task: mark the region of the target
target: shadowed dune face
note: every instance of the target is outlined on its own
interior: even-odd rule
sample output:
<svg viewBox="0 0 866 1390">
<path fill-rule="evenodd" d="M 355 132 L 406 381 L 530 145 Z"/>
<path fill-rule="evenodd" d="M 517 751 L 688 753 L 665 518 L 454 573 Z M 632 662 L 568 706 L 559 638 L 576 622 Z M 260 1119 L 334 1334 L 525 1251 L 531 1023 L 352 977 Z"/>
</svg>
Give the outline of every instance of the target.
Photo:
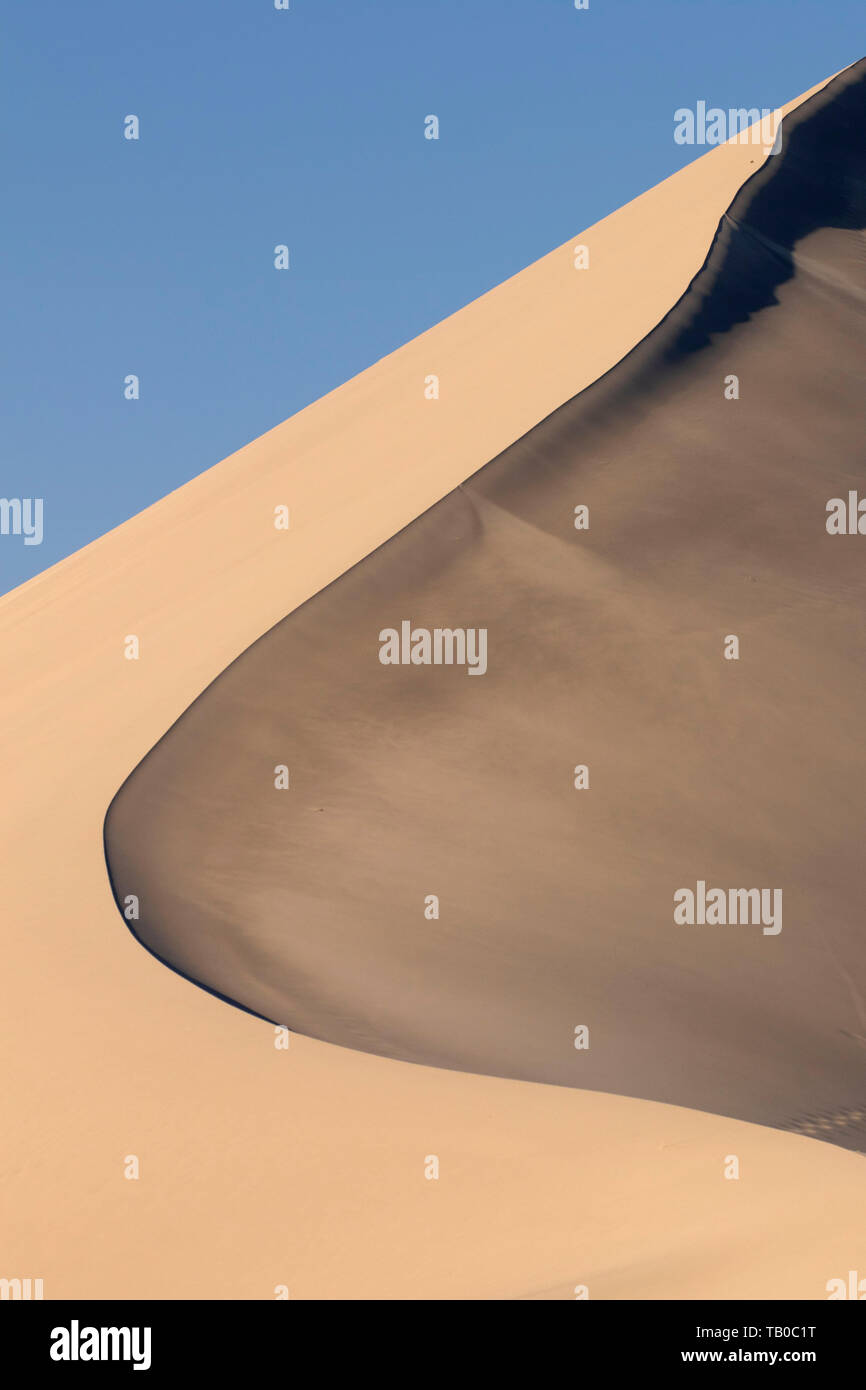
<svg viewBox="0 0 866 1390">
<path fill-rule="evenodd" d="M 828 535 L 827 501 L 865 493 L 862 398 L 866 262 L 862 141 L 866 80 L 861 63 L 786 120 L 784 150 L 735 199 L 699 276 L 661 325 L 612 371 L 253 645 L 185 713 L 118 791 L 105 822 L 106 853 L 116 900 L 139 899 L 135 934 L 157 956 L 204 987 L 293 1030 L 362 1050 L 439 1066 L 621 1093 L 798 1130 L 854 1149 L 866 1149 L 866 947 L 862 903 L 866 752 L 862 736 L 866 535 Z M 487 665 L 383 664 L 381 633 L 408 621 L 413 631 L 485 630 Z M 675 893 L 765 888 L 776 914 L 742 924 L 677 923 Z M 575 507 L 589 508 L 589 529 L 575 529 Z M 275 787 L 277 766 L 289 767 L 289 789 Z M 575 788 L 576 766 L 588 768 L 589 787 Z"/>
</svg>

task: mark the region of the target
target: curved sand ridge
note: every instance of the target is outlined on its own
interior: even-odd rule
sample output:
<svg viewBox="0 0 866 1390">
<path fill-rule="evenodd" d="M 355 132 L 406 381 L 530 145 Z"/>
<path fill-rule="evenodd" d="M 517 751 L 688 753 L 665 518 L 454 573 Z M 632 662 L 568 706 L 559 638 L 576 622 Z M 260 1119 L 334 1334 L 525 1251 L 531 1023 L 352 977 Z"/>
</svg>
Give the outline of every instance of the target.
<svg viewBox="0 0 866 1390">
<path fill-rule="evenodd" d="M 196 701 L 123 785 L 106 820 L 106 848 L 117 898 L 141 901 L 135 934 L 164 961 L 257 1014 L 315 1037 L 409 1061 L 638 1096 L 789 1128 L 829 1117 L 822 1138 L 866 1149 L 866 953 L 859 893 L 866 757 L 858 732 L 866 687 L 861 656 L 864 572 L 859 538 L 828 535 L 826 500 L 862 483 L 866 72 L 848 70 L 784 122 L 784 149 L 742 189 L 723 220 L 704 269 L 660 326 L 600 382 L 569 402 L 453 493 L 261 638 Z M 674 915 L 676 891 L 694 894 L 696 921 L 686 926 Z M 700 905 L 715 890 L 725 902 L 721 921 Z M 590 528 L 575 529 L 575 503 L 589 507 Z M 433 633 L 468 631 L 466 662 L 454 638 Z M 587 767 L 588 790 L 572 785 L 576 764 Z M 723 655 L 733 633 L 742 648 L 738 662 Z M 289 789 L 274 784 L 280 765 L 289 768 Z"/>
<path fill-rule="evenodd" d="M 6 936 L 0 995 L 5 1067 L 0 1212 L 4 1276 L 45 1278 L 45 1297 L 270 1297 L 281 1282 L 297 1297 L 572 1297 L 574 1283 L 588 1283 L 592 1297 L 825 1296 L 826 1280 L 866 1266 L 866 1243 L 849 1218 L 862 1199 L 862 1160 L 825 1144 L 706 1114 L 612 1096 L 402 1064 L 294 1036 L 288 1053 L 275 1051 L 270 1027 L 197 991 L 147 956 L 119 924 L 105 875 L 101 830 L 106 806 L 125 776 L 206 684 L 267 629 L 624 356 L 680 296 L 703 261 L 719 218 L 754 165 L 755 147 L 725 144 L 579 236 L 592 247 L 592 274 L 573 272 L 572 241 L 161 502 L 0 601 L 5 680 L 0 694 L 4 733 L 3 918 Z M 447 385 L 432 417 L 420 385 L 431 370 Z M 292 503 L 292 532 L 277 537 L 270 518 L 277 503 Z M 139 1182 L 123 1181 L 124 1157 L 133 1151 L 142 1159 Z M 441 1181 L 424 1181 L 424 1155 L 441 1155 Z M 122 660 L 127 633 L 141 636 L 141 660 Z M 723 1181 L 725 1155 L 740 1156 L 741 1181 Z"/>
</svg>

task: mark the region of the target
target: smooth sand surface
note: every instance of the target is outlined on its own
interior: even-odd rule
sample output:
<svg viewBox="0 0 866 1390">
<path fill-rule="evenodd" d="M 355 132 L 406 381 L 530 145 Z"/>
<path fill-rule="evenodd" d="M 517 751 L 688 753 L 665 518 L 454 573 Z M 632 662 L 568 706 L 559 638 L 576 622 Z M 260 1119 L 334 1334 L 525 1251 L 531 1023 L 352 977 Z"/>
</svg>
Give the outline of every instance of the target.
<svg viewBox="0 0 866 1390">
<path fill-rule="evenodd" d="M 825 1296 L 825 1281 L 866 1265 L 866 1240 L 850 1219 L 863 1197 L 862 1158 L 810 1139 L 650 1102 L 399 1063 L 293 1035 L 289 1052 L 275 1051 L 272 1027 L 198 990 L 141 950 L 118 916 L 106 875 L 102 838 L 104 812 L 121 782 L 206 684 L 260 635 L 623 356 L 680 296 L 704 258 L 721 213 L 750 172 L 753 146 L 722 146 L 578 238 L 595 248 L 591 273 L 576 273 L 568 245 L 135 519 L 2 600 L 4 766 L 2 1042 L 4 1050 L 2 1276 L 44 1278 L 46 1297 L 270 1297 L 281 1283 L 296 1297 L 571 1298 L 574 1284 L 588 1284 L 591 1297 Z M 423 399 L 423 377 L 435 370 L 450 387 L 435 404 Z M 292 531 L 273 531 L 273 507 L 291 505 Z M 134 632 L 142 643 L 138 662 L 124 660 L 124 639 Z M 739 1155 L 742 1177 L 733 1183 L 722 1175 L 727 1155 Z M 425 1155 L 441 1158 L 439 1182 L 424 1180 Z M 139 1156 L 140 1180 L 124 1180 L 124 1161 Z"/>
</svg>

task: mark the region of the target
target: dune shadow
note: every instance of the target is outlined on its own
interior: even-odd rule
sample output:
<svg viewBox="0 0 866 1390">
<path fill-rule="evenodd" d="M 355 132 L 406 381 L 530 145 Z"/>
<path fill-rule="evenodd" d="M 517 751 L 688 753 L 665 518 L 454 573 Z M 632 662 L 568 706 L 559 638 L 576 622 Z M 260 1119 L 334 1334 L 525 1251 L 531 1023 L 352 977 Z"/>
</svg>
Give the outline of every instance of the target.
<svg viewBox="0 0 866 1390">
<path fill-rule="evenodd" d="M 603 378 L 560 408 L 404 530 L 271 629 L 213 681 L 134 770 L 108 807 L 104 835 L 109 879 L 120 910 L 135 897 L 134 935 L 157 959 L 224 1001 L 313 1037 L 404 1061 L 635 1096 L 746 1119 L 866 1151 L 866 948 L 860 890 L 866 754 L 861 735 L 866 538 L 827 534 L 827 500 L 866 485 L 863 451 L 864 154 L 866 63 L 856 64 L 785 120 L 782 151 L 745 184 L 723 218 L 701 271 L 659 326 Z M 778 891 L 780 921 L 678 922 L 675 893 Z M 485 632 L 485 671 L 470 669 L 471 635 Z M 390 631 L 401 658 L 382 661 Z M 435 660 L 447 631 L 452 659 Z"/>
</svg>

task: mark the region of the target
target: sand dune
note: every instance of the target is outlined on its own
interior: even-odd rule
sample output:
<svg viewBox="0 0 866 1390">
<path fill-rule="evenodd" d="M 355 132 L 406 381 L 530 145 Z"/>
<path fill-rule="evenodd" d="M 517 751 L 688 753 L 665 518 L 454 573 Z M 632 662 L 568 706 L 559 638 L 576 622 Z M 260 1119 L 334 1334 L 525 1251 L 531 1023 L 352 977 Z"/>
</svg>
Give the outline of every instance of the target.
<svg viewBox="0 0 866 1390">
<path fill-rule="evenodd" d="M 592 244 L 592 274 L 575 274 L 569 244 L 141 515 L 0 602 L 3 654 L 4 797 L 2 1022 L 4 1046 L 2 1276 L 44 1277 L 46 1296 L 271 1298 L 278 1283 L 297 1297 L 572 1297 L 575 1283 L 588 1283 L 592 1297 L 825 1296 L 826 1280 L 866 1264 L 864 1236 L 849 1223 L 863 1185 L 861 1158 L 813 1140 L 649 1102 L 395 1062 L 295 1036 L 288 1053 L 274 1050 L 272 1028 L 196 989 L 147 955 L 120 923 L 106 875 L 101 831 L 106 807 L 120 784 L 189 703 L 251 642 L 620 360 L 681 295 L 702 263 L 719 218 L 751 170 L 752 146 L 721 146 L 577 239 Z M 522 534 L 527 525 L 476 490 L 471 509 L 489 509 Z M 434 407 L 422 397 L 426 373 L 440 372 L 444 392 Z M 292 506 L 292 531 L 276 534 L 270 520 L 277 503 Z M 725 1155 L 740 1156 L 742 1180 L 723 1181 Z M 424 1181 L 425 1154 L 441 1157 L 440 1181 Z M 126 635 L 141 637 L 140 660 L 123 659 Z M 141 1158 L 139 1181 L 123 1179 L 126 1155 Z"/>
<path fill-rule="evenodd" d="M 786 120 L 784 150 L 747 184 L 724 216 L 705 268 L 664 321 L 625 361 L 255 644 L 202 695 L 122 787 L 106 822 L 106 846 L 117 897 L 141 900 L 134 931 L 159 956 L 223 996 L 308 1035 L 410 1061 L 639 1096 L 808 1132 L 858 1150 L 866 1148 L 866 958 L 858 896 L 866 754 L 857 735 L 866 689 L 860 653 L 865 592 L 858 539 L 828 535 L 826 501 L 864 483 L 862 389 L 866 202 L 861 131 L 866 110 L 866 67 L 845 73 Z M 723 924 L 676 923 L 674 891 L 724 893 Z M 462 664 L 436 664 L 422 634 L 458 630 L 487 636 Z M 588 505 L 590 529 L 575 530 L 575 503 Z M 587 766 L 590 788 L 575 791 L 574 765 Z M 742 645 L 738 663 L 723 655 L 729 633 Z M 291 786 L 275 786 L 275 768 L 285 765 Z M 577 1027 L 589 1029 L 588 1047 L 574 1048 Z M 392 630 L 395 663 L 380 660 Z M 438 656 L 460 658 L 454 637 Z"/>
</svg>

